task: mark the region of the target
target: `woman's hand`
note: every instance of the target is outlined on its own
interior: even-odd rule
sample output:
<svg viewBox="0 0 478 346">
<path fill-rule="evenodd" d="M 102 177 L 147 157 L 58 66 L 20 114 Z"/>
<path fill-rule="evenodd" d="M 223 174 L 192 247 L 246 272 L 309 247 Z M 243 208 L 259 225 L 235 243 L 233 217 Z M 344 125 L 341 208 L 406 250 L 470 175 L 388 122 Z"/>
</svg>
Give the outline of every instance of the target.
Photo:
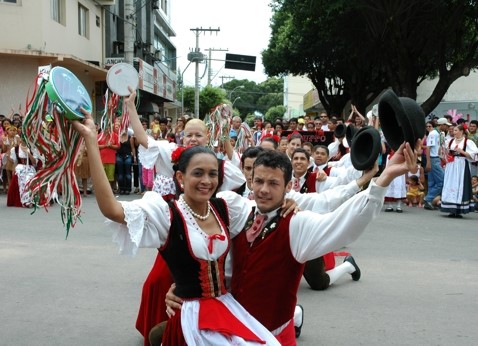
<svg viewBox="0 0 478 346">
<path fill-rule="evenodd" d="M 283 217 L 284 217 L 291 213 L 292 211 L 295 215 L 299 210 L 299 208 L 295 200 L 287 198 L 286 198 L 283 203 L 281 212 L 280 216 Z"/>
<path fill-rule="evenodd" d="M 81 120 L 72 120 L 71 122 L 73 127 L 82 137 L 86 139 L 88 138 L 92 138 L 96 141 L 97 137 L 97 133 L 96 126 L 94 122 L 90 113 L 83 108 L 81 106 L 80 110 L 83 114 L 85 119 Z"/>
<path fill-rule="evenodd" d="M 324 170 L 320 169 L 317 171 L 316 180 L 317 181 L 321 182 L 326 180 L 328 176 L 327 175 Z"/>
</svg>

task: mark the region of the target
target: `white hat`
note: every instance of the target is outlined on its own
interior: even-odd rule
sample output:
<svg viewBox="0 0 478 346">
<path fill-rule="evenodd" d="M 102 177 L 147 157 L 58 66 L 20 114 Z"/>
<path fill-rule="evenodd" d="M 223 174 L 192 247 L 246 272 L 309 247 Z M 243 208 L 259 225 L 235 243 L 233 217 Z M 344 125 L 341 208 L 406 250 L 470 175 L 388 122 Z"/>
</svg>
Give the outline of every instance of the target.
<svg viewBox="0 0 478 346">
<path fill-rule="evenodd" d="M 452 124 L 448 122 L 448 119 L 444 117 L 441 117 L 443 118 L 439 118 L 437 121 L 437 124 L 440 125 L 446 125 L 451 126 Z"/>
</svg>

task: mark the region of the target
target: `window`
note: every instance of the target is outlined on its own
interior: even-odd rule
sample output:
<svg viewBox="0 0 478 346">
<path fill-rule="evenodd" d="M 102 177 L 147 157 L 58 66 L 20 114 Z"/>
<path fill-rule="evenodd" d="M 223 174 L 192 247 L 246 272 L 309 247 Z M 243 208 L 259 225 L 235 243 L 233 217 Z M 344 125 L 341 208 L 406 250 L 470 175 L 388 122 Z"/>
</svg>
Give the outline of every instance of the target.
<svg viewBox="0 0 478 346">
<path fill-rule="evenodd" d="M 161 0 L 161 7 L 162 11 L 166 14 L 168 14 L 168 1 L 166 0 Z"/>
<path fill-rule="evenodd" d="M 0 0 L 0 3 L 5 3 L 16 4 L 20 4 L 20 0 Z"/>
<path fill-rule="evenodd" d="M 78 31 L 79 35 L 80 35 L 87 38 L 89 37 L 89 32 L 88 27 L 89 29 L 89 12 L 87 8 L 80 4 L 78 4 Z"/>
<path fill-rule="evenodd" d="M 65 25 L 65 0 L 50 0 L 51 18 L 55 21 L 61 24 Z"/>
</svg>

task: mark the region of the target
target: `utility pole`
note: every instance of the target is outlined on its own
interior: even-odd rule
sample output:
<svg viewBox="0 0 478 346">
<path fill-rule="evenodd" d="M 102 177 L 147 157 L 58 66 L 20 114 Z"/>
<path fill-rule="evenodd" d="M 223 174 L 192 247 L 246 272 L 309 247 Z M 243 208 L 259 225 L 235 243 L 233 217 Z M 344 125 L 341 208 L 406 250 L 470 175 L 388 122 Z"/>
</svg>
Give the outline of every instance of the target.
<svg viewBox="0 0 478 346">
<path fill-rule="evenodd" d="M 209 52 L 208 65 L 208 80 L 207 84 L 208 86 L 211 85 L 212 77 L 211 57 L 211 52 L 214 51 L 218 52 L 223 51 L 228 51 L 228 49 L 223 49 L 219 48 L 219 49 L 210 48 L 205 50 Z"/>
<path fill-rule="evenodd" d="M 224 83 L 224 79 L 234 79 L 234 77 L 232 76 L 219 76 L 219 77 L 221 80 L 221 88 L 222 88 Z"/>
<path fill-rule="evenodd" d="M 124 52 L 125 62 L 132 65 L 133 64 L 134 54 L 135 31 L 134 27 L 135 19 L 135 14 L 133 0 L 124 0 L 124 11 L 125 15 L 124 28 Z"/>
<path fill-rule="evenodd" d="M 194 117 L 199 119 L 199 62 L 202 62 L 204 59 L 204 55 L 200 52 L 199 43 L 199 34 L 202 32 L 219 32 L 220 28 L 215 29 L 209 28 L 204 28 L 191 28 L 190 30 L 195 32 L 196 38 L 196 46 L 195 51 L 188 54 L 188 60 L 195 63 L 195 106 Z"/>
</svg>

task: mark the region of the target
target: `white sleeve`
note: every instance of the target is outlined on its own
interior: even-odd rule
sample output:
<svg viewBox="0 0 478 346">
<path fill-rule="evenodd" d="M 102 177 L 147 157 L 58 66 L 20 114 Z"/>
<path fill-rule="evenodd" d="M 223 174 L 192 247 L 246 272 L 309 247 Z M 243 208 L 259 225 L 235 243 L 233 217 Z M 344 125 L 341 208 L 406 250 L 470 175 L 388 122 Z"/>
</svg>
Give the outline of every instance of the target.
<svg viewBox="0 0 478 346">
<path fill-rule="evenodd" d="M 329 144 L 328 147 L 329 153 L 329 157 L 332 158 L 337 155 L 338 151 L 339 151 L 339 147 L 340 143 L 338 139 L 335 139 L 335 141 Z"/>
<path fill-rule="evenodd" d="M 135 255 L 139 247 L 158 248 L 165 244 L 168 234 L 171 222 L 171 217 L 169 205 L 163 199 L 160 195 L 154 192 L 147 192 L 142 199 L 134 200 L 130 202 L 121 201 L 124 211 L 126 224 L 117 223 L 110 220 L 106 221 L 107 225 L 113 232 L 113 241 L 118 244 L 120 253 L 128 255 Z"/>
<path fill-rule="evenodd" d="M 229 215 L 229 220 L 230 222 L 229 226 L 230 234 L 231 238 L 233 238 L 242 231 L 245 226 L 253 206 L 255 202 L 243 197 L 238 194 L 231 191 L 224 191 L 222 192 L 218 192 L 216 196 L 225 200 L 227 204 Z"/>
<path fill-rule="evenodd" d="M 355 180 L 346 185 L 340 185 L 320 193 L 312 193 L 302 194 L 292 190 L 286 194 L 286 198 L 290 198 L 296 201 L 300 209 L 314 211 L 312 212 L 323 214 L 334 210 L 357 193 L 360 189 Z"/>
<path fill-rule="evenodd" d="M 246 181 L 244 176 L 241 170 L 237 167 L 229 160 L 224 160 L 224 177 L 222 185 L 219 187 L 219 191 L 228 191 L 236 189 L 242 186 Z"/>
<path fill-rule="evenodd" d="M 473 162 L 477 160 L 478 159 L 477 154 L 478 156 L 478 149 L 476 145 L 472 140 L 468 139 L 466 145 L 466 152 L 471 155 L 472 159 L 467 161 Z"/>
<path fill-rule="evenodd" d="M 158 173 L 168 177 L 173 177 L 173 172 L 171 160 L 171 155 L 173 151 L 177 146 L 176 144 L 165 141 L 157 141 L 152 138 L 148 136 L 148 149 L 140 145 L 138 149 L 138 156 L 141 163 L 145 168 L 150 169 L 156 166 Z"/>
<path fill-rule="evenodd" d="M 301 263 L 317 258 L 329 252 L 334 251 L 355 241 L 363 232 L 372 219 L 378 215 L 381 209 L 387 188 L 377 186 L 373 181 L 367 190 L 355 195 L 349 199 L 333 212 L 322 215 L 307 211 L 300 212 L 291 217 L 289 230 L 290 238 L 290 244 L 292 252 L 295 258 Z"/>
</svg>

